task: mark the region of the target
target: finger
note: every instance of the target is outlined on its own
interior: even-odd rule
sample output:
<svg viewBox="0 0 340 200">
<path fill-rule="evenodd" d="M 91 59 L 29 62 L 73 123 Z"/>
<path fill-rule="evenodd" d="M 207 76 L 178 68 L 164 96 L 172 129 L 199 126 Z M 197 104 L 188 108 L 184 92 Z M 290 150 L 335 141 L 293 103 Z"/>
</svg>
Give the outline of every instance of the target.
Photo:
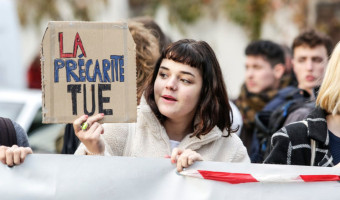
<svg viewBox="0 0 340 200">
<path fill-rule="evenodd" d="M 191 165 L 196 161 L 202 161 L 203 160 L 200 154 L 196 153 L 194 154 L 189 156 L 188 159 L 188 165 L 190 166 Z"/>
<path fill-rule="evenodd" d="M 89 125 L 90 127 L 93 123 L 94 125 L 94 122 L 98 122 L 100 120 L 104 118 L 104 114 L 102 113 L 98 113 L 100 114 L 97 114 L 88 118 L 86 121 L 87 121 Z"/>
<path fill-rule="evenodd" d="M 177 159 L 178 155 L 182 154 L 183 150 L 182 150 L 178 148 L 174 148 L 171 154 L 171 161 L 172 163 L 176 163 L 177 161 Z"/>
<path fill-rule="evenodd" d="M 6 150 L 6 164 L 9 166 L 13 166 L 13 150 L 14 149 L 10 148 Z"/>
<path fill-rule="evenodd" d="M 75 131 L 75 133 L 78 133 L 81 129 L 81 124 L 85 122 L 88 118 L 88 115 L 82 115 L 82 116 L 76 119 L 73 123 L 73 127 Z"/>
<path fill-rule="evenodd" d="M 23 153 L 22 151 L 20 159 L 21 163 L 23 163 L 25 159 L 28 154 L 32 154 L 33 152 L 31 148 L 27 147 L 25 147 Z"/>
<path fill-rule="evenodd" d="M 21 151 L 23 151 L 23 148 L 21 147 L 17 147 L 19 148 L 14 148 L 13 151 L 13 163 L 16 165 L 20 164 L 20 161 Z"/>
<path fill-rule="evenodd" d="M 183 168 L 184 166 L 185 168 L 189 166 L 188 163 L 188 155 L 181 155 L 179 159 L 177 159 L 181 161 L 180 162 Z"/>
<path fill-rule="evenodd" d="M 188 158 L 188 165 L 191 166 L 195 161 L 195 155 L 190 155 Z"/>
<path fill-rule="evenodd" d="M 183 171 L 183 167 L 181 161 L 182 160 L 178 160 L 176 166 L 178 172 L 179 172 Z"/>
<path fill-rule="evenodd" d="M 96 139 L 100 137 L 100 133 L 101 135 L 103 131 L 104 130 L 101 124 L 100 124 L 96 122 L 95 123 L 93 126 L 95 126 L 95 128 L 92 133 L 90 137 L 93 139 Z"/>
<path fill-rule="evenodd" d="M 188 161 L 189 156 L 191 156 L 195 154 L 196 154 L 196 152 L 191 150 L 192 149 L 186 149 L 180 156 L 178 159 L 179 160 L 181 160 L 182 166 L 183 167 L 188 167 L 189 165 Z"/>
<path fill-rule="evenodd" d="M 87 131 L 85 131 L 89 134 L 86 136 L 91 137 L 92 137 L 93 133 L 94 135 L 96 130 L 99 126 L 102 126 L 97 122 L 95 122 L 91 127 L 90 125 L 90 129 Z"/>
<path fill-rule="evenodd" d="M 0 161 L 4 164 L 6 164 L 6 151 L 9 147 L 4 146 L 0 146 Z"/>
</svg>

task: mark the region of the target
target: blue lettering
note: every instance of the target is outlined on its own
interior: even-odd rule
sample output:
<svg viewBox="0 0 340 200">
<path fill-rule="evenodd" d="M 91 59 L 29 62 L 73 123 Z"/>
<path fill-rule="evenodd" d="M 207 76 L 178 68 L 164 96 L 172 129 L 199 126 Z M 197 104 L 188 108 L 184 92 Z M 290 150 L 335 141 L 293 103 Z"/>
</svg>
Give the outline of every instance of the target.
<svg viewBox="0 0 340 200">
<path fill-rule="evenodd" d="M 84 66 L 84 59 L 80 59 L 78 60 L 79 74 L 79 78 L 81 82 L 85 82 L 86 78 L 85 80 L 85 69 L 83 68 Z"/>
<path fill-rule="evenodd" d="M 124 67 L 123 69 L 124 63 L 124 56 L 122 56 L 122 57 L 119 61 L 120 70 L 119 68 L 120 74 L 120 82 L 124 82 Z"/>
<path fill-rule="evenodd" d="M 86 77 L 87 81 L 91 82 L 95 82 L 95 79 L 94 78 L 90 76 L 89 71 L 90 73 L 90 68 L 89 70 L 90 67 L 93 63 L 92 59 L 89 59 L 86 63 L 86 68 L 85 73 L 86 71 Z"/>
<path fill-rule="evenodd" d="M 99 68 L 99 63 L 97 59 L 96 62 L 96 63 L 94 71 L 94 80 L 96 83 L 96 76 L 100 76 L 99 77 L 100 82 L 103 82 L 102 77 L 102 75 Z"/>
<path fill-rule="evenodd" d="M 111 61 L 112 65 L 111 63 L 112 73 L 111 71 L 112 75 L 112 82 L 114 82 L 114 71 L 116 75 L 116 81 L 118 81 L 118 63 L 120 58 L 124 56 L 112 55 L 109 57 L 112 59 Z M 113 59 L 114 61 L 114 68 L 113 66 Z"/>
<path fill-rule="evenodd" d="M 54 62 L 54 82 L 59 82 L 59 69 L 63 68 L 65 66 L 65 62 L 61 59 L 55 59 Z"/>
<path fill-rule="evenodd" d="M 72 71 L 75 70 L 77 68 L 77 64 L 76 61 L 69 59 L 71 60 L 66 60 L 66 68 L 67 82 L 71 82 L 71 75 L 75 81 L 75 82 L 79 82 L 79 77 L 77 77 L 77 75 Z"/>
<path fill-rule="evenodd" d="M 111 82 L 110 79 L 110 78 L 107 72 L 110 68 L 110 61 L 106 59 L 105 58 L 102 62 L 104 81 L 105 82 Z"/>
</svg>

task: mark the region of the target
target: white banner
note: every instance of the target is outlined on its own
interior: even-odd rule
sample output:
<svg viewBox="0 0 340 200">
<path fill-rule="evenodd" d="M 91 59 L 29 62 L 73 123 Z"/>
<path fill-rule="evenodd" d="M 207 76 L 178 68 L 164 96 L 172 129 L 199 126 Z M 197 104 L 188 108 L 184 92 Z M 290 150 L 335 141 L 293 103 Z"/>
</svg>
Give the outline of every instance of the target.
<svg viewBox="0 0 340 200">
<path fill-rule="evenodd" d="M 170 163 L 170 159 L 152 158 L 112 157 L 34 154 L 28 156 L 23 165 L 8 167 L 0 163 L 0 199 L 79 199 L 83 200 L 88 199 L 179 199 L 187 200 L 192 199 L 256 199 L 261 200 L 286 199 L 309 199 L 339 199 L 340 183 L 336 181 L 316 182 L 297 182 L 285 181 L 300 175 L 340 175 L 340 168 L 332 168 L 251 164 L 235 164 L 216 162 L 198 162 L 185 171 L 201 170 L 248 174 L 252 175 L 260 182 L 234 184 L 181 175 L 176 172 L 175 165 Z"/>
</svg>

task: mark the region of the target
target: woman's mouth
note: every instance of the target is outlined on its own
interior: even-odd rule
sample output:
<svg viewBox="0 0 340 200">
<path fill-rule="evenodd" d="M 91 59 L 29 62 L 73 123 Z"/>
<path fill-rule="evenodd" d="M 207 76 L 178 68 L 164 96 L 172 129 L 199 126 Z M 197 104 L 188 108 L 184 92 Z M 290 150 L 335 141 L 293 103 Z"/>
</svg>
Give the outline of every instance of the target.
<svg viewBox="0 0 340 200">
<path fill-rule="evenodd" d="M 176 101 L 178 100 L 174 97 L 169 95 L 163 95 L 162 98 L 168 101 Z"/>
</svg>

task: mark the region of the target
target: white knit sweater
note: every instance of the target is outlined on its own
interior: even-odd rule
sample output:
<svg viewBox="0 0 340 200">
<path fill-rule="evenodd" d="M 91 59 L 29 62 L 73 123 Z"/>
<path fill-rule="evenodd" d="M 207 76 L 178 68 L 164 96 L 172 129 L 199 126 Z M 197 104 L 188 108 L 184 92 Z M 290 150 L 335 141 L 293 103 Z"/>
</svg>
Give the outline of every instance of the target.
<svg viewBox="0 0 340 200">
<path fill-rule="evenodd" d="M 151 109 L 147 104 L 143 97 L 137 111 L 137 123 L 117 123 L 103 124 L 104 130 L 102 137 L 105 143 L 105 151 L 102 155 L 122 156 L 145 157 L 163 157 L 166 155 L 171 155 L 171 148 L 170 141 L 165 129 L 153 113 Z M 239 138 L 235 133 L 228 137 L 222 137 L 222 134 L 226 135 L 226 132 L 223 133 L 216 125 L 208 134 L 201 136 L 201 139 L 187 135 L 179 144 L 178 148 L 185 149 L 190 149 L 200 153 L 204 160 L 210 161 L 231 162 L 245 162 L 249 164 L 250 160 L 245 147 Z M 81 143 L 75 154 L 82 155 L 86 155 L 86 149 L 85 145 Z"/>
</svg>

